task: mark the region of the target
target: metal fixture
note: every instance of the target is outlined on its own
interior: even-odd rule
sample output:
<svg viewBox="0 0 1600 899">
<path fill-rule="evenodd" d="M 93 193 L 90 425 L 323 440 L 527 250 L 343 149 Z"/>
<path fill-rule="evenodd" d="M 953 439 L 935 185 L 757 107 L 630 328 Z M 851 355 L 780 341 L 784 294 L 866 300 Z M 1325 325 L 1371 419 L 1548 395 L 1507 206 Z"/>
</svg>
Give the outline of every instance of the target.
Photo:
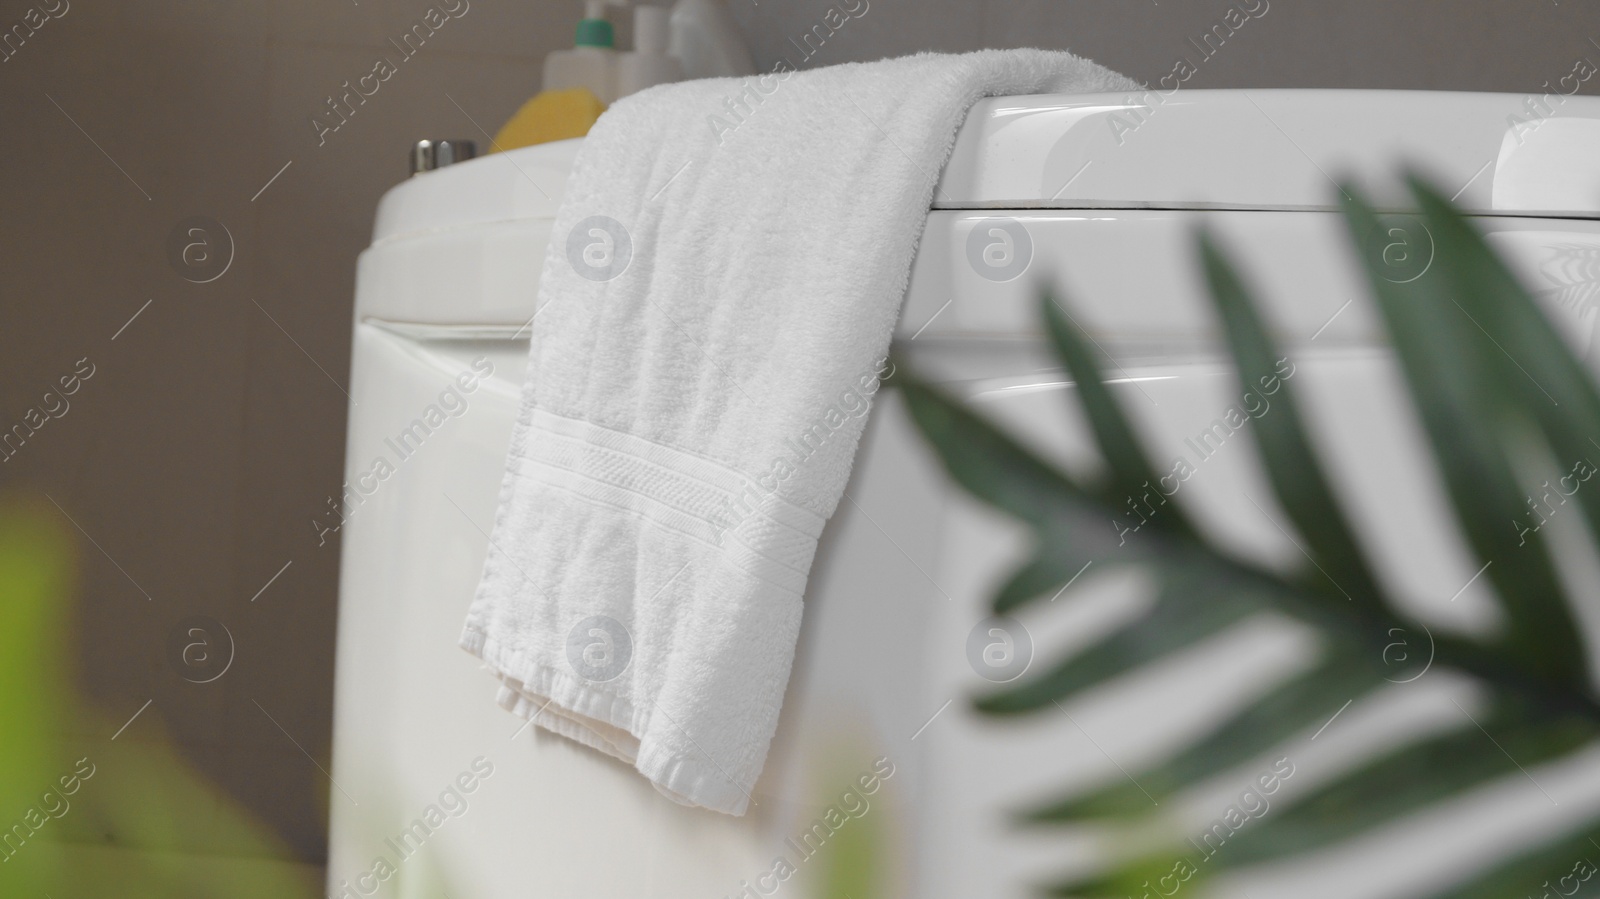
<svg viewBox="0 0 1600 899">
<path fill-rule="evenodd" d="M 410 162 L 412 176 L 474 158 L 477 154 L 476 143 L 471 140 L 425 140 L 417 142 L 412 148 Z"/>
</svg>

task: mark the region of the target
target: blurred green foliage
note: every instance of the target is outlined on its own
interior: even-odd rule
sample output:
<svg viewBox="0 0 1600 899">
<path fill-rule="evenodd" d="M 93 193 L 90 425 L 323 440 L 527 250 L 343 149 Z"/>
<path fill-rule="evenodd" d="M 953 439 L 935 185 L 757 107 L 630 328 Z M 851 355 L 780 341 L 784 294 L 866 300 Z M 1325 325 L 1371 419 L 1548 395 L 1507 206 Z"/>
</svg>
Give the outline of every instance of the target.
<svg viewBox="0 0 1600 899">
<path fill-rule="evenodd" d="M 818 764 L 817 808 L 845 812 L 844 825 L 836 828 L 815 856 L 805 863 L 807 893 L 815 899 L 883 899 L 891 894 L 893 848 L 890 839 L 891 824 L 895 813 L 887 778 L 873 785 L 870 792 L 859 787 L 861 774 L 858 760 L 867 756 L 863 746 L 853 740 L 841 743 L 831 754 L 831 762 Z"/>
<path fill-rule="evenodd" d="M 989 715 L 1057 714 L 1061 704 L 1201 642 L 1257 613 L 1286 613 L 1314 631 L 1319 648 L 1309 669 L 1275 684 L 1162 760 L 1105 785 L 1044 803 L 1022 815 L 1032 826 L 1098 825 L 1123 835 L 1103 870 L 1063 879 L 1049 888 L 1058 895 L 1114 897 L 1191 894 L 1216 876 L 1251 865 L 1289 862 L 1461 799 L 1471 792 L 1600 745 L 1600 700 L 1574 608 L 1593 597 L 1569 594 L 1526 501 L 1529 471 L 1563 471 L 1600 448 L 1600 397 L 1590 376 L 1513 274 L 1444 195 L 1414 176 L 1409 185 L 1434 248 L 1431 264 L 1397 277 L 1381 250 L 1394 227 L 1346 184 L 1344 214 L 1463 540 L 1502 611 L 1504 626 L 1490 638 L 1434 633 L 1404 611 L 1379 580 L 1327 476 L 1286 378 L 1267 413 L 1249 421 L 1268 483 L 1306 559 L 1293 571 L 1272 570 L 1230 553 L 1186 516 L 1176 496 L 1125 542 L 1110 522 L 1165 475 L 1154 467 L 1107 383 L 1093 342 L 1048 294 L 1040 308 L 1104 461 L 1099 478 L 1073 477 L 1045 461 L 968 408 L 897 366 L 911 414 L 954 480 L 980 499 L 1026 522 L 1035 534 L 1035 553 L 993 600 L 998 615 L 1058 594 L 1089 562 L 1142 569 L 1159 583 L 1151 611 L 1095 644 L 1044 666 L 1044 671 L 976 702 Z M 1314 787 L 1274 796 L 1267 820 L 1226 823 L 1214 852 L 1169 818 L 1163 800 L 1219 778 L 1252 774 L 1354 701 L 1394 688 L 1396 639 L 1418 650 L 1431 643 L 1435 670 L 1451 669 L 1482 688 L 1482 712 L 1462 715 L 1456 727 L 1413 737 L 1358 759 Z M 1391 893 L 1455 899 L 1572 893 L 1596 871 L 1588 858 L 1600 858 L 1600 816 L 1592 815 L 1553 837 L 1476 854 L 1469 863 L 1440 875 L 1447 885 Z M 1241 385 L 1268 384 L 1281 358 L 1244 281 L 1204 231 L 1196 243 Z M 1600 487 L 1569 490 L 1592 542 L 1600 532 Z"/>
<path fill-rule="evenodd" d="M 0 897 L 164 899 L 292 899 L 319 895 L 319 887 L 291 864 L 291 852 L 233 800 L 194 772 L 159 733 L 159 717 L 145 712 L 133 730 L 112 741 L 120 724 L 86 703 L 73 688 L 71 622 L 74 553 L 59 514 L 45 504 L 14 500 L 0 502 Z"/>
</svg>

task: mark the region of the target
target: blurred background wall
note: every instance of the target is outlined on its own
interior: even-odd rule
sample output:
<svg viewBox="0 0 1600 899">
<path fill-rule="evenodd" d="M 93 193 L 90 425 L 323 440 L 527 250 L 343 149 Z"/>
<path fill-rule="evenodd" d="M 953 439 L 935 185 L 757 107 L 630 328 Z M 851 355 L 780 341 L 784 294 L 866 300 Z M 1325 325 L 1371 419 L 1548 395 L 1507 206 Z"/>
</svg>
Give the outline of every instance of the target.
<svg viewBox="0 0 1600 899">
<path fill-rule="evenodd" d="M 0 128 L 7 160 L 0 172 L 0 428 L 43 419 L 27 442 L 4 445 L 3 485 L 47 493 L 81 539 L 80 667 L 85 687 L 117 721 L 141 712 L 122 740 L 167 730 L 193 763 L 266 820 L 308 866 L 323 861 L 338 556 L 337 533 L 318 537 L 341 483 L 353 272 L 381 193 L 405 177 L 408 146 L 418 138 L 472 137 L 481 143 L 537 88 L 544 54 L 569 44 L 579 0 L 283 0 L 246 4 L 196 0 L 0 0 Z M 1201 66 L 1185 87 L 1341 87 L 1543 92 L 1584 57 L 1600 62 L 1600 6 L 1553 0 L 1247 0 L 1247 9 L 1269 8 Z M 1230 7 L 1222 0 L 1159 3 L 1155 0 L 855 0 L 871 5 L 805 64 L 810 67 L 919 51 L 1031 46 L 1070 49 L 1152 84 Z M 832 5 L 824 0 L 727 0 L 761 68 L 770 68 Z M 311 120 L 385 54 L 399 69 L 337 131 L 321 133 Z M 458 14 L 404 62 L 392 43 L 433 5 Z M 205 616 L 211 659 L 180 658 L 195 616 Z M 76 370 L 81 382 L 66 408 L 41 409 L 43 394 Z M 621 46 L 629 40 L 626 16 L 616 16 Z"/>
</svg>

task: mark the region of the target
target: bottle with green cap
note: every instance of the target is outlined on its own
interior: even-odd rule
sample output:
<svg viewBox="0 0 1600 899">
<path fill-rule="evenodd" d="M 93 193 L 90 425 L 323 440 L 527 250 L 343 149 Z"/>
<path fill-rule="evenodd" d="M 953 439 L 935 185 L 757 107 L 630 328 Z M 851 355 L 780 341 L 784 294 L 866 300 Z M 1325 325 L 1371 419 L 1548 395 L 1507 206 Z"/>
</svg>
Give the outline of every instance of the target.
<svg viewBox="0 0 1600 899">
<path fill-rule="evenodd" d="M 549 53 L 545 63 L 542 90 L 549 91 L 583 87 L 595 95 L 601 102 L 609 104 L 616 99 L 616 81 L 617 55 L 612 24 L 605 18 L 606 5 L 626 6 L 625 0 L 585 0 L 585 12 L 576 29 L 575 44 L 572 49 Z"/>
</svg>

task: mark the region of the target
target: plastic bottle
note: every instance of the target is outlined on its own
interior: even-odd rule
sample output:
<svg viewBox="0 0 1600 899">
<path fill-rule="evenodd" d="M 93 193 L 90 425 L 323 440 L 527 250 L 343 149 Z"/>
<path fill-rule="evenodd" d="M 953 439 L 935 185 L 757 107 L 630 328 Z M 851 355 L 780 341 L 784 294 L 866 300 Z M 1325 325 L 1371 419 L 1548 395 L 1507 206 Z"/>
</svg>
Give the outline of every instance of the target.
<svg viewBox="0 0 1600 899">
<path fill-rule="evenodd" d="M 738 32 L 730 15 L 722 5 L 714 0 L 679 0 L 674 6 L 670 18 L 669 52 L 680 61 L 685 77 L 691 79 L 728 76 L 743 76 L 755 74 L 756 69 L 750 54 Z"/>
<path fill-rule="evenodd" d="M 616 66 L 617 54 L 614 48 L 614 33 L 611 23 L 604 18 L 608 0 L 585 0 L 585 16 L 577 24 L 574 49 L 551 52 L 545 60 L 543 87 L 544 92 L 584 87 L 602 102 L 608 104 L 616 99 Z M 610 0 L 617 5 L 624 5 L 616 0 Z"/>
<path fill-rule="evenodd" d="M 499 131 L 491 141 L 491 152 L 504 151 L 546 142 L 581 137 L 587 134 L 606 108 L 588 88 L 569 88 L 555 91 L 542 91 L 523 105 Z"/>
<path fill-rule="evenodd" d="M 618 58 L 616 96 L 620 98 L 658 84 L 682 80 L 684 76 L 682 66 L 676 58 L 668 54 L 669 40 L 669 15 L 664 8 L 652 6 L 637 6 L 634 10 L 634 50 L 620 54 Z"/>
</svg>

